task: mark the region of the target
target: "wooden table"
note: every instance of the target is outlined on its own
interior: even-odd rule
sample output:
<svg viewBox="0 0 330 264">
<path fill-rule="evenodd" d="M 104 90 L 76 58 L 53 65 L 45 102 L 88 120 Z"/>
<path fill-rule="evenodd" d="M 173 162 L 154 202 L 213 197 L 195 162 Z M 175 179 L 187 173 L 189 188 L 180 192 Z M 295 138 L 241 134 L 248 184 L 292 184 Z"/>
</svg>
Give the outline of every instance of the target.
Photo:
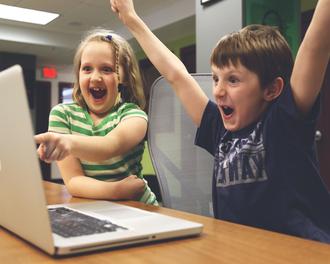
<svg viewBox="0 0 330 264">
<path fill-rule="evenodd" d="M 229 263 L 242 264 L 251 263 L 256 264 L 260 263 L 264 264 L 275 263 L 281 264 L 288 263 L 313 263 L 330 263 L 330 245 L 302 239 L 240 225 L 161 207 L 148 206 L 137 202 L 130 201 L 121 203 L 139 208 L 182 218 L 202 223 L 204 227 L 202 235 L 197 237 L 173 240 L 113 249 L 105 251 L 70 257 L 55 259 L 0 227 L 0 264 L 59 263 L 74 263 L 99 264 L 110 263 L 121 264 L 130 263 L 134 264 L 159 263 L 169 264 L 174 263 L 186 264 L 203 263 L 207 264 L 214 263 Z M 45 182 L 44 186 L 49 204 L 84 201 L 83 199 L 72 198 L 63 185 Z"/>
</svg>

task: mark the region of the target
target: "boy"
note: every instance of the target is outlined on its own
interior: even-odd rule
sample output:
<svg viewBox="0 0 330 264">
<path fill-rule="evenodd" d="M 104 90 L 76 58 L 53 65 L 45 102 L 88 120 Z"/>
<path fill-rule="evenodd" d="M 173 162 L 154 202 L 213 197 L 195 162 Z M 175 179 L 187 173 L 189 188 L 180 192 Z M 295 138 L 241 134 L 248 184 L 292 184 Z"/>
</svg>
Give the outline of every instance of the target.
<svg viewBox="0 0 330 264">
<path fill-rule="evenodd" d="M 216 46 L 211 55 L 211 66 L 213 77 L 213 91 L 215 103 L 209 101 L 203 91 L 188 73 L 184 66 L 153 34 L 135 12 L 132 0 L 111 0 L 111 7 L 136 38 L 149 58 L 159 71 L 169 82 L 197 127 L 196 144 L 206 149 L 215 157 L 213 180 L 213 205 L 216 218 L 330 243 L 330 197 L 319 175 L 314 142 L 315 127 L 319 106 L 318 96 L 329 59 L 330 45 L 329 31 L 330 27 L 330 0 L 319 0 L 314 17 L 299 50 L 294 66 L 290 50 L 286 42 L 277 30 L 267 26 L 253 25 L 222 38 Z"/>
</svg>

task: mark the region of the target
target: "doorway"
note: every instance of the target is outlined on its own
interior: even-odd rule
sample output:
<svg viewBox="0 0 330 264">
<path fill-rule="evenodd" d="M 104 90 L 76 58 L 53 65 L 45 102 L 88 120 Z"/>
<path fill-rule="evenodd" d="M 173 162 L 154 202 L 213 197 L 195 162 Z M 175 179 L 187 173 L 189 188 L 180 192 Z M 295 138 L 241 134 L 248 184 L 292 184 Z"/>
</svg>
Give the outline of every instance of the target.
<svg viewBox="0 0 330 264">
<path fill-rule="evenodd" d="M 34 88 L 34 96 L 35 118 L 35 134 L 43 133 L 48 131 L 48 119 L 50 110 L 51 100 L 51 83 L 46 81 L 36 81 Z M 50 164 L 44 162 L 40 160 L 40 164 L 42 175 L 44 180 L 51 180 L 51 171 Z"/>
</svg>

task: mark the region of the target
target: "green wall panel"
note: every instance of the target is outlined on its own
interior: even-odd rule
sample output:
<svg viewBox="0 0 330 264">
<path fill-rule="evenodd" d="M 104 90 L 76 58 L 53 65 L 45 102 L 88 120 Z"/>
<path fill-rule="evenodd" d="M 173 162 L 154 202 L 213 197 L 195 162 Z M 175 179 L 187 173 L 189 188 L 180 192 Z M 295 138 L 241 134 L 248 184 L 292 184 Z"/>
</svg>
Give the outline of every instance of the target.
<svg viewBox="0 0 330 264">
<path fill-rule="evenodd" d="M 300 43 L 300 0 L 278 0 L 274 1 L 264 0 L 245 0 L 243 8 L 244 8 L 243 17 L 243 25 L 256 24 L 264 24 L 268 25 L 277 26 L 286 39 L 289 44 L 294 55 L 296 54 Z"/>
</svg>

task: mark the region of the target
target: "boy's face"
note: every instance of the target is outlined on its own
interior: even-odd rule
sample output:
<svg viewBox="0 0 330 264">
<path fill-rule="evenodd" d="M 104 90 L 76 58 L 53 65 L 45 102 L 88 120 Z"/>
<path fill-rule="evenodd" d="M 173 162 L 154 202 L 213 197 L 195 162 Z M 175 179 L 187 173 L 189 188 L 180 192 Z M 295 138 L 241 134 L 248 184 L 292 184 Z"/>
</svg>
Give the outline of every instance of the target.
<svg viewBox="0 0 330 264">
<path fill-rule="evenodd" d="M 237 131 L 246 127 L 259 119 L 269 103 L 265 98 L 265 90 L 261 88 L 258 76 L 253 72 L 249 70 L 240 63 L 238 63 L 236 67 L 231 63 L 229 67 L 219 68 L 212 64 L 213 86 L 213 94 L 217 105 L 220 111 L 225 128 L 230 131 Z"/>
<path fill-rule="evenodd" d="M 92 41 L 84 49 L 81 56 L 81 65 L 79 71 L 79 83 L 82 95 L 91 113 L 95 114 L 97 116 L 101 117 L 107 114 L 116 102 L 118 91 L 117 89 L 118 85 L 118 77 L 115 71 L 115 57 L 109 44 L 105 42 Z"/>
</svg>

